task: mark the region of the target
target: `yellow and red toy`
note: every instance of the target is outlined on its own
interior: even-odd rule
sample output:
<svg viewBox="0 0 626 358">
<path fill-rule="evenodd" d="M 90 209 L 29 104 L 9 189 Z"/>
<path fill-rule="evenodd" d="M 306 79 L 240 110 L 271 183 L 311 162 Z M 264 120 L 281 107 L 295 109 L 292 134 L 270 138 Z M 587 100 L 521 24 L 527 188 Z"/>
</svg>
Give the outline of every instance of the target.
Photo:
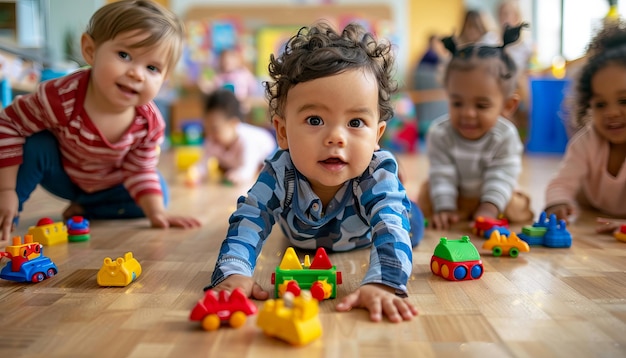
<svg viewBox="0 0 626 358">
<path fill-rule="evenodd" d="M 261 328 L 266 335 L 281 339 L 293 345 L 305 345 L 320 337 L 322 333 L 322 329 L 321 322 L 319 318 L 319 305 L 318 300 L 312 298 L 311 294 L 307 291 L 302 291 L 302 295 L 295 297 L 291 292 L 287 292 L 282 299 L 269 299 L 263 306 L 259 312 L 257 319 L 257 326 Z"/>
<path fill-rule="evenodd" d="M 18 282 L 39 282 L 56 275 L 58 270 L 55 264 L 47 257 L 43 256 L 43 246 L 39 243 L 33 241 L 33 236 L 28 234 L 24 236 L 23 244 L 20 236 L 13 237 L 12 245 L 6 247 L 4 252 L 0 252 L 0 258 L 5 257 L 9 258 L 11 262 L 6 264 L 4 268 L 0 271 L 0 278 Z"/>
<path fill-rule="evenodd" d="M 126 252 L 124 258 L 118 257 L 114 262 L 110 257 L 106 257 L 97 275 L 97 283 L 101 286 L 117 286 L 122 287 L 126 286 L 137 279 L 141 275 L 142 271 L 140 264 L 133 256 L 132 252 Z"/>
<path fill-rule="evenodd" d="M 337 285 L 342 283 L 342 276 L 340 271 L 337 271 L 336 266 L 332 265 L 323 247 L 318 248 L 312 262 L 309 261 L 309 255 L 305 256 L 304 263 L 300 262 L 297 255 L 291 246 L 285 252 L 283 259 L 271 277 L 271 283 L 275 285 L 275 297 L 282 297 L 286 291 L 298 296 L 302 290 L 309 290 L 314 298 L 320 301 L 330 298 L 336 297 L 336 293 Z"/>
<path fill-rule="evenodd" d="M 491 250 L 494 256 L 507 255 L 514 258 L 518 257 L 520 252 L 529 252 L 530 250 L 529 244 L 520 239 L 515 232 L 511 232 L 508 237 L 499 233 L 498 231 L 493 231 L 490 237 L 483 245 L 483 249 Z"/>
<path fill-rule="evenodd" d="M 203 329 L 209 331 L 217 330 L 221 325 L 227 323 L 234 328 L 240 328 L 246 321 L 248 316 L 257 313 L 257 307 L 245 294 L 240 288 L 235 288 L 230 296 L 227 291 L 220 291 L 218 295 L 212 290 L 207 290 L 203 299 L 199 300 L 195 307 L 192 310 L 190 314 L 190 320 L 195 321 L 201 321 Z"/>
<path fill-rule="evenodd" d="M 33 236 L 33 240 L 47 246 L 68 242 L 68 234 L 66 225 L 62 222 L 55 222 L 46 216 L 38 221 L 36 225 L 29 228 L 28 233 Z"/>
</svg>

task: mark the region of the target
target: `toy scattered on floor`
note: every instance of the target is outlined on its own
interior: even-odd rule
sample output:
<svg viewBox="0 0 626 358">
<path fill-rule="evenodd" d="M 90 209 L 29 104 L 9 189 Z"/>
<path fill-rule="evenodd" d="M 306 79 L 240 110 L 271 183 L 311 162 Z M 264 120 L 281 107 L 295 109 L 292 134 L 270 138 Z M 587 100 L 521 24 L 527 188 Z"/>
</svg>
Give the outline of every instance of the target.
<svg viewBox="0 0 626 358">
<path fill-rule="evenodd" d="M 501 234 L 509 235 L 510 233 L 508 229 L 509 225 L 508 220 L 504 218 L 502 219 L 488 218 L 480 216 L 475 219 L 472 230 L 473 235 L 474 234 L 488 239 L 493 231 L 497 231 Z"/>
<path fill-rule="evenodd" d="M 614 232 L 613 235 L 618 241 L 626 242 L 626 226 L 625 224 L 621 224 L 623 225 L 620 225 L 619 229 Z"/>
<path fill-rule="evenodd" d="M 557 220 L 556 215 L 551 214 L 548 220 L 546 217 L 546 213 L 542 212 L 539 217 L 538 221 L 531 226 L 524 226 L 521 233 L 517 235 L 530 245 L 542 245 L 553 248 L 567 248 L 571 246 L 572 242 L 572 237 L 567 229 L 565 220 Z"/>
<path fill-rule="evenodd" d="M 514 231 L 507 236 L 497 231 L 493 231 L 490 236 L 490 237 L 483 245 L 483 249 L 491 250 L 494 256 L 499 257 L 497 256 L 507 255 L 514 258 L 518 257 L 520 252 L 529 252 L 530 250 L 529 244 L 520 239 Z"/>
<path fill-rule="evenodd" d="M 51 218 L 45 217 L 39 220 L 36 225 L 29 228 L 28 233 L 33 236 L 33 241 L 38 242 L 43 245 L 49 246 L 61 243 L 68 243 L 68 234 L 66 225 L 62 222 L 54 222 Z"/>
<path fill-rule="evenodd" d="M 312 262 L 309 262 L 309 255 L 305 256 L 304 263 L 300 262 L 293 247 L 289 247 L 285 252 L 283 259 L 271 277 L 271 283 L 275 285 L 275 297 L 282 297 L 285 292 L 292 292 L 296 297 L 300 295 L 301 290 L 309 290 L 312 296 L 319 301 L 330 298 L 336 298 L 336 293 L 337 285 L 342 283 L 342 276 L 340 271 L 337 271 L 336 266 L 332 265 L 324 248 L 318 248 Z"/>
<path fill-rule="evenodd" d="M 321 322 L 319 318 L 319 305 L 318 301 L 312 297 L 309 291 L 302 291 L 301 295 L 296 297 L 290 292 L 286 292 L 282 299 L 271 299 L 265 302 L 258 315 L 257 320 L 257 326 L 261 328 L 266 335 L 283 340 L 293 345 L 305 345 L 320 337 L 322 333 L 322 329 Z"/>
<path fill-rule="evenodd" d="M 67 225 L 68 240 L 71 242 L 78 242 L 85 241 L 89 240 L 90 236 L 90 229 L 88 220 L 81 216 L 74 216 L 67 220 L 66 227 Z"/>
<path fill-rule="evenodd" d="M 202 146 L 181 146 L 174 148 L 174 152 L 175 164 L 178 171 L 182 172 L 186 171 L 197 163 L 201 160 L 203 154 L 203 150 Z"/>
<path fill-rule="evenodd" d="M 0 272 L 0 278 L 7 280 L 19 282 L 40 282 L 47 278 L 50 278 L 56 275 L 58 271 L 57 267 L 51 259 L 43 255 L 43 245 L 33 241 L 33 235 L 25 234 L 23 244 L 20 236 L 13 237 L 12 245 L 6 247 L 4 252 L 0 252 L 0 258 L 5 257 L 11 260 Z"/>
<path fill-rule="evenodd" d="M 433 274 L 440 276 L 448 280 L 453 281 L 470 280 L 479 279 L 483 274 L 484 268 L 478 251 L 467 236 L 462 236 L 460 240 L 450 240 L 445 237 L 440 238 L 440 242 L 436 247 L 430 263 Z"/>
<path fill-rule="evenodd" d="M 257 307 L 245 294 L 240 288 L 236 288 L 230 295 L 227 291 L 220 291 L 218 295 L 212 290 L 207 290 L 203 299 L 199 300 L 190 313 L 190 320 L 195 321 L 201 321 L 203 329 L 209 331 L 217 330 L 223 324 L 228 324 L 234 328 L 240 328 L 246 321 L 247 317 L 257 313 Z"/>
<path fill-rule="evenodd" d="M 106 257 L 103 262 L 103 264 L 97 275 L 97 283 L 101 286 L 109 287 L 110 286 L 117 286 L 122 287 L 126 286 L 137 279 L 141 275 L 142 271 L 140 264 L 133 256 L 132 252 L 126 252 L 123 258 L 119 256 L 114 262 L 110 257 Z"/>
</svg>

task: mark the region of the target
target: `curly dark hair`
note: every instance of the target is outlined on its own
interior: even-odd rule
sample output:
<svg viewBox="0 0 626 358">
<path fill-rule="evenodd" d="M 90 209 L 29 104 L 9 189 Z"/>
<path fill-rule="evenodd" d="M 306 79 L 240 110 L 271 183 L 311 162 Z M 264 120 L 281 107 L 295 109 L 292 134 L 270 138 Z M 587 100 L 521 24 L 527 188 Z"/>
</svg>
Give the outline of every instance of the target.
<svg viewBox="0 0 626 358">
<path fill-rule="evenodd" d="M 391 46 L 388 42 L 379 41 L 359 24 L 348 24 L 341 33 L 336 32 L 328 23 L 320 22 L 309 27 L 303 27 L 286 44 L 283 53 L 276 57 L 272 54 L 270 58 L 269 71 L 272 81 L 264 82 L 265 90 L 269 105 L 271 117 L 278 116 L 284 116 L 284 112 L 288 91 L 297 84 L 334 75 L 353 69 L 362 68 L 368 70 L 375 75 L 378 85 L 378 96 L 380 120 L 386 121 L 393 117 L 393 107 L 391 101 L 391 96 L 397 89 L 397 84 L 392 78 L 392 73 L 394 62 Z"/>
<path fill-rule="evenodd" d="M 626 24 L 623 20 L 608 21 L 594 37 L 588 45 L 586 54 L 587 60 L 580 71 L 572 94 L 571 105 L 573 109 L 572 124 L 575 129 L 579 129 L 585 126 L 590 119 L 589 112 L 591 98 L 593 93 L 591 84 L 593 76 L 601 69 L 612 64 L 623 66 L 626 70 Z"/>
<path fill-rule="evenodd" d="M 443 45 L 453 56 L 445 70 L 444 77 L 444 83 L 447 83 L 451 71 L 456 70 L 467 71 L 472 70 L 480 66 L 488 69 L 491 74 L 497 79 L 501 90 L 505 97 L 511 96 L 515 91 L 517 83 L 517 69 L 515 63 L 505 50 L 506 46 L 516 42 L 520 36 L 521 29 L 528 26 L 525 22 L 513 27 L 507 27 L 503 33 L 502 46 L 492 46 L 476 44 L 470 44 L 458 50 L 453 36 L 442 38 Z"/>
</svg>

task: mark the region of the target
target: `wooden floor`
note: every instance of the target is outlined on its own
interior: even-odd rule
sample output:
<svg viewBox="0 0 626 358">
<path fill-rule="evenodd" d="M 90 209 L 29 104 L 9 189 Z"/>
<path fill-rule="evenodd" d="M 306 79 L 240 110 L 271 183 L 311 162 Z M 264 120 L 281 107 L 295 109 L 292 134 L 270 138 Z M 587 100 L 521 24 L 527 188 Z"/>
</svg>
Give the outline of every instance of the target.
<svg viewBox="0 0 626 358">
<path fill-rule="evenodd" d="M 171 163 L 171 154 L 165 153 L 161 166 L 172 185 L 171 211 L 196 215 L 205 224 L 200 230 L 148 230 L 146 220 L 93 222 L 91 241 L 46 247 L 44 252 L 59 266 L 59 275 L 38 284 L 23 284 L 0 280 L 0 357 L 283 357 L 450 357 L 465 356 L 488 357 L 599 357 L 626 356 L 626 245 L 610 237 L 594 234 L 592 213 L 585 216 L 569 228 L 574 236 L 574 245 L 568 249 L 535 248 L 515 259 L 482 255 L 486 273 L 479 281 L 449 282 L 430 274 L 429 260 L 441 235 L 456 238 L 469 232 L 467 222 L 448 232 L 427 231 L 425 239 L 414 251 L 413 274 L 408 285 L 410 297 L 421 313 L 414 321 L 399 324 L 370 322 L 364 310 L 336 313 L 333 300 L 321 303 L 322 338 L 302 348 L 296 348 L 263 335 L 256 325 L 254 315 L 241 329 L 226 328 L 210 333 L 201 330 L 197 322 L 188 321 L 189 311 L 202 296 L 202 289 L 209 281 L 219 246 L 225 233 L 228 218 L 242 189 L 208 184 L 193 190 L 178 184 Z M 131 250 L 142 265 L 143 274 L 126 288 L 100 288 L 96 282 L 96 275 L 105 257 L 119 257 Z M 535 210 L 541 210 L 545 185 L 559 158 L 526 157 L 521 185 L 531 193 Z M 343 272 L 344 284 L 339 286 L 338 296 L 342 297 L 357 287 L 368 265 L 368 250 L 331 255 L 331 260 Z M 21 235 L 42 216 L 58 219 L 66 204 L 39 190 L 28 203 L 17 233 Z M 279 261 L 287 244 L 279 229 L 275 230 L 259 261 L 255 276 L 264 288 L 271 289 L 270 275 Z M 428 168 L 422 156 L 404 156 L 399 159 L 408 178 L 408 189 L 413 196 Z M 483 240 L 474 238 L 478 248 Z"/>
</svg>

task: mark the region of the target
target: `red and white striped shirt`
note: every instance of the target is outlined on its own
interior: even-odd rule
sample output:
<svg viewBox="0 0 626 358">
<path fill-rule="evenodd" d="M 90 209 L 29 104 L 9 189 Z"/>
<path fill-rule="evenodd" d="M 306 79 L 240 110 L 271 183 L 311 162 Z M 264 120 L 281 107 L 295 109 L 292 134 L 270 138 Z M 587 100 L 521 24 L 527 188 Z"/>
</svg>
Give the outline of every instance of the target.
<svg viewBox="0 0 626 358">
<path fill-rule="evenodd" d="M 165 124 L 158 109 L 152 102 L 136 108 L 136 117 L 124 135 L 115 143 L 110 143 L 101 133 L 91 120 L 83 107 L 89 81 L 91 69 L 77 71 L 67 76 L 40 84 L 34 93 L 16 97 L 12 104 L 0 112 L 0 167 L 19 165 L 23 160 L 23 146 L 26 137 L 44 130 L 52 132 L 58 140 L 64 168 L 71 180 L 88 193 L 110 188 L 123 183 L 136 202 L 142 195 L 151 193 L 162 194 L 161 188 L 156 168 L 158 161 L 158 146 L 163 139 Z"/>
</svg>

